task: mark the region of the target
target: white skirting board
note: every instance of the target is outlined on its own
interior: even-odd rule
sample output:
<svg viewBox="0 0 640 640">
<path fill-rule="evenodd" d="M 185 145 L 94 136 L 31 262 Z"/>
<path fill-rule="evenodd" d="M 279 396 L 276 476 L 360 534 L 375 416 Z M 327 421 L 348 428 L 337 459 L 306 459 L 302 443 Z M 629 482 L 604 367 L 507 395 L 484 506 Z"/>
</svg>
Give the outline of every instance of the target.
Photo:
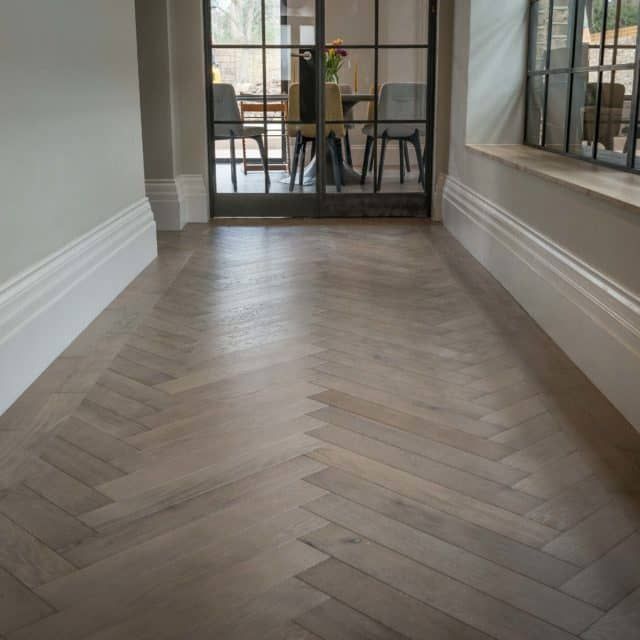
<svg viewBox="0 0 640 640">
<path fill-rule="evenodd" d="M 0 286 L 0 416 L 104 309 L 157 255 L 156 227 L 149 202 L 146 198 L 117 214 L 109 220 L 21 274 Z"/>
<path fill-rule="evenodd" d="M 443 214 L 445 226 L 465 247 L 510 293 L 635 427 L 640 431 L 640 298 L 585 263 L 454 178 L 447 176 L 443 196 Z"/>
<path fill-rule="evenodd" d="M 162 231 L 181 231 L 187 223 L 207 223 L 210 217 L 208 199 L 208 194 L 204 178 L 199 175 L 180 175 L 176 179 L 146 180 L 146 191 L 152 207 L 158 229 Z"/>
</svg>

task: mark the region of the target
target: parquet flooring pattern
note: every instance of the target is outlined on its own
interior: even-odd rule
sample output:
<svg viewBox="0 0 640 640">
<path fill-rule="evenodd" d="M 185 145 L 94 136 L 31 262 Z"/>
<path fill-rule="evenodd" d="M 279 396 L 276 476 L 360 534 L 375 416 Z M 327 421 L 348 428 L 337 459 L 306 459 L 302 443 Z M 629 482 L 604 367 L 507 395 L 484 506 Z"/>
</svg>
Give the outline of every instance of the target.
<svg viewBox="0 0 640 640">
<path fill-rule="evenodd" d="M 351 640 L 630 640 L 640 637 L 640 437 L 489 274 L 439 226 L 417 221 L 283 222 L 190 226 L 182 233 L 160 234 L 160 255 L 0 420 L 0 636 L 4 640 L 168 640 L 172 639 Z"/>
</svg>

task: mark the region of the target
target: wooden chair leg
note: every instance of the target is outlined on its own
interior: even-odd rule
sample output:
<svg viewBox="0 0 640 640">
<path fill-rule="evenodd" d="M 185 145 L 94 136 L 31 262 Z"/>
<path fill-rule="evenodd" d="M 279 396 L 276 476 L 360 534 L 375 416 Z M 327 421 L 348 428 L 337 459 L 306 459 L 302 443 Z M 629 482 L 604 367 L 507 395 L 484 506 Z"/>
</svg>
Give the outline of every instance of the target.
<svg viewBox="0 0 640 640">
<path fill-rule="evenodd" d="M 400 139 L 399 144 L 399 149 L 400 171 L 400 183 L 402 186 L 405 182 L 405 152 L 404 141 Z"/>
<path fill-rule="evenodd" d="M 231 170 L 232 182 L 234 193 L 237 193 L 238 189 L 237 176 L 236 155 L 235 142 L 235 137 L 232 135 L 230 139 L 230 150 Z"/>
<path fill-rule="evenodd" d="M 386 151 L 388 140 L 386 133 L 382 137 L 382 146 L 380 156 L 380 162 L 378 170 L 377 185 L 377 190 L 381 191 L 383 175 L 385 161 Z"/>
<path fill-rule="evenodd" d="M 361 185 L 364 185 L 366 182 L 367 174 L 369 170 L 369 164 L 374 140 L 372 136 L 367 136 L 366 144 L 365 147 L 363 163 L 361 179 Z"/>
</svg>

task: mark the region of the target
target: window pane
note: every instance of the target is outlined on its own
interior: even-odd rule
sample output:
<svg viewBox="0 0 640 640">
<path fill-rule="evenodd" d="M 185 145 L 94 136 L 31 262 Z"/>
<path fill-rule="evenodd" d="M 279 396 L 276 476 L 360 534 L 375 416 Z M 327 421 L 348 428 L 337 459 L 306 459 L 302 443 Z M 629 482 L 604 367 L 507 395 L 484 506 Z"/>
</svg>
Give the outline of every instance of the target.
<svg viewBox="0 0 640 640">
<path fill-rule="evenodd" d="M 621 164 L 626 164 L 630 113 L 631 95 L 633 84 L 633 71 L 622 70 L 603 73 L 602 95 L 599 122 L 597 158 L 610 163 Z"/>
<path fill-rule="evenodd" d="M 545 80 L 544 76 L 534 76 L 529 78 L 528 84 L 527 103 L 526 143 L 538 146 L 542 144 L 542 122 L 544 103 L 544 96 Z"/>
<path fill-rule="evenodd" d="M 530 24 L 529 47 L 529 64 L 530 70 L 540 70 L 546 67 L 547 48 L 548 36 L 549 0 L 538 0 L 531 5 Z"/>
<path fill-rule="evenodd" d="M 211 0 L 211 9 L 212 36 L 214 44 L 262 44 L 262 5 L 261 0 Z M 269 15 L 277 5 L 279 13 L 279 0 L 267 0 L 267 28 L 279 28 L 279 19 Z"/>
<path fill-rule="evenodd" d="M 609 6 L 607 18 L 607 29 L 605 37 L 605 55 L 604 60 L 605 64 L 633 64 L 635 60 L 635 51 L 637 43 L 637 36 L 638 18 L 640 11 L 640 0 L 617 0 L 617 2 L 609 2 Z"/>
<path fill-rule="evenodd" d="M 296 45 L 311 46 L 315 44 L 315 0 L 289 0 L 285 3 L 279 0 L 274 7 L 273 0 L 267 0 L 269 9 L 267 13 L 267 27 L 266 40 L 267 44 Z"/>
<path fill-rule="evenodd" d="M 564 147 L 566 124 L 569 74 L 551 74 L 548 80 L 549 86 L 547 102 L 547 110 L 545 140 L 545 147 L 557 151 L 564 151 Z"/>
<path fill-rule="evenodd" d="M 213 76 L 215 83 L 232 84 L 238 95 L 244 94 L 261 95 L 263 90 L 262 53 L 261 49 L 226 49 L 214 48 L 212 52 Z M 268 76 L 271 82 L 279 82 L 279 76 Z"/>
<path fill-rule="evenodd" d="M 339 39 L 346 45 L 375 45 L 375 0 L 326 0 L 325 7 L 325 17 L 326 23 L 325 27 L 327 44 Z"/>
<path fill-rule="evenodd" d="M 550 62 L 550 68 L 566 68 L 570 65 L 571 57 L 570 45 L 569 41 L 573 17 L 571 9 L 574 5 L 573 0 L 555 0 L 553 12 L 552 32 Z"/>
<path fill-rule="evenodd" d="M 576 35 L 576 47 L 575 66 L 580 67 L 597 66 L 599 63 L 599 54 L 602 35 L 603 13 L 603 4 L 604 0 L 578 0 L 578 21 Z"/>
<path fill-rule="evenodd" d="M 428 0 L 403 0 L 399 2 L 395 0 L 380 0 L 380 17 L 379 21 L 380 29 L 379 38 L 380 44 L 398 44 L 423 45 L 428 42 Z"/>
<path fill-rule="evenodd" d="M 574 73 L 572 93 L 570 133 L 569 137 L 570 143 L 569 152 L 573 154 L 588 158 L 592 157 L 593 143 L 595 132 L 596 104 L 598 81 L 598 72 L 591 71 Z"/>
</svg>

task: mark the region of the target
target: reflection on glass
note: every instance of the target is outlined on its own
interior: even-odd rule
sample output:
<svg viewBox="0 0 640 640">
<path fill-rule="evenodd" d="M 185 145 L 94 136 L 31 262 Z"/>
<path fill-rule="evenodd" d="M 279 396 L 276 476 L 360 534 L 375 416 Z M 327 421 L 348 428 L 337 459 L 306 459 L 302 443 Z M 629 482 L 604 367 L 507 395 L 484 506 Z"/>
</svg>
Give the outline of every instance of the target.
<svg viewBox="0 0 640 640">
<path fill-rule="evenodd" d="M 326 40 L 328 44 L 337 39 L 342 39 L 346 45 L 373 45 L 375 41 L 375 0 L 325 0 L 325 24 Z"/>
<path fill-rule="evenodd" d="M 262 44 L 262 0 L 211 0 L 211 13 L 212 35 L 213 44 L 228 44 L 232 45 L 255 44 Z M 267 18 L 267 28 L 279 30 L 279 20 L 278 20 L 280 0 L 266 0 Z"/>
<path fill-rule="evenodd" d="M 566 68 L 570 65 L 571 45 L 569 41 L 571 28 L 570 26 L 573 19 L 572 8 L 574 5 L 574 0 L 555 0 L 553 7 L 553 15 L 551 41 L 551 47 L 549 65 L 550 69 L 559 68 Z"/>
<path fill-rule="evenodd" d="M 605 41 L 604 64 L 633 64 L 635 60 L 635 53 L 637 42 L 637 27 L 639 22 L 640 6 L 640 0 L 610 0 L 607 15 L 607 27 L 605 35 Z"/>
<path fill-rule="evenodd" d="M 213 77 L 215 83 L 231 84 L 238 95 L 248 94 L 255 95 L 261 95 L 263 91 L 262 51 L 259 49 L 213 48 L 212 53 Z M 280 80 L 277 69 L 275 75 L 267 74 L 270 87 L 279 85 Z"/>
<path fill-rule="evenodd" d="M 578 20 L 576 36 L 576 43 L 575 66 L 578 67 L 597 66 L 599 63 L 600 48 L 602 36 L 603 15 L 603 4 L 604 0 L 578 0 Z"/>
<path fill-rule="evenodd" d="M 529 66 L 530 70 L 541 70 L 546 68 L 547 48 L 549 23 L 549 0 L 536 0 L 531 6 L 529 46 Z"/>
<path fill-rule="evenodd" d="M 428 64 L 427 57 L 427 51 L 424 49 L 381 49 L 379 52 L 379 81 L 380 85 L 390 82 L 399 83 L 413 83 L 426 85 Z"/>
<path fill-rule="evenodd" d="M 527 106 L 526 140 L 528 144 L 539 146 L 542 142 L 542 125 L 544 106 L 544 102 L 545 80 L 544 76 L 533 76 L 528 79 Z"/>
<path fill-rule="evenodd" d="M 277 21 L 280 29 L 271 29 L 267 26 L 266 43 L 272 45 L 294 45 L 311 46 L 315 44 L 315 0 L 289 0 L 285 2 L 278 0 L 278 6 Z"/>
<path fill-rule="evenodd" d="M 545 132 L 545 147 L 551 150 L 564 151 L 564 147 L 566 123 L 568 94 L 569 74 L 551 74 L 548 80 L 549 86 L 548 90 L 547 105 L 546 127 Z"/>
<path fill-rule="evenodd" d="M 601 102 L 598 131 L 598 142 L 597 155 L 598 159 L 615 164 L 625 164 L 627 157 L 631 104 L 631 96 L 633 88 L 633 72 L 628 70 L 619 70 L 604 72 L 601 88 Z"/>
<path fill-rule="evenodd" d="M 587 72 L 577 72 L 573 76 L 572 96 L 569 131 L 569 153 L 586 157 L 591 157 L 592 151 L 591 142 L 588 137 L 589 133 L 593 133 L 593 124 L 585 125 L 586 118 L 593 118 L 591 111 L 595 105 L 595 94 L 592 88 L 588 96 L 587 92 L 589 85 L 590 77 Z M 591 78 L 597 82 L 598 73 L 592 73 Z"/>
<path fill-rule="evenodd" d="M 380 44 L 411 45 L 423 45 L 428 43 L 428 23 L 429 19 L 428 6 L 428 0 L 403 0 L 399 2 L 395 0 L 380 0 L 379 40 Z"/>
</svg>

